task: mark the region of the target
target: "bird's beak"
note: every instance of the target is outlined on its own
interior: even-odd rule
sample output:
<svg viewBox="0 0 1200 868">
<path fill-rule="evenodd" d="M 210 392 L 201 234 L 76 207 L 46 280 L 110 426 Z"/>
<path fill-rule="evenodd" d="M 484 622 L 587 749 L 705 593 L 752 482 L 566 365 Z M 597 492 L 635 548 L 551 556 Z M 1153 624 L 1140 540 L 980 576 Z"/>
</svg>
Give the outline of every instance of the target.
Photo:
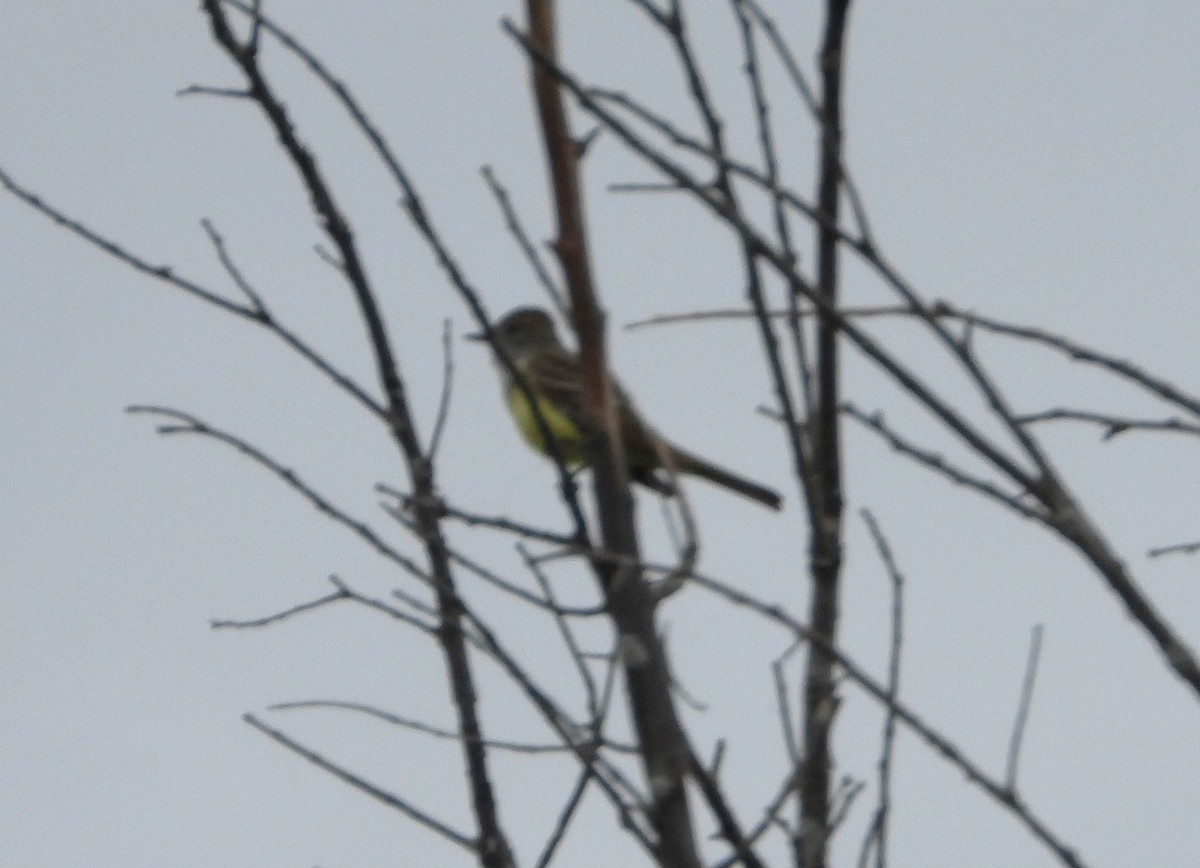
<svg viewBox="0 0 1200 868">
<path fill-rule="evenodd" d="M 488 335 L 483 332 L 473 332 L 464 335 L 464 339 L 476 342 L 488 342 Z"/>
</svg>

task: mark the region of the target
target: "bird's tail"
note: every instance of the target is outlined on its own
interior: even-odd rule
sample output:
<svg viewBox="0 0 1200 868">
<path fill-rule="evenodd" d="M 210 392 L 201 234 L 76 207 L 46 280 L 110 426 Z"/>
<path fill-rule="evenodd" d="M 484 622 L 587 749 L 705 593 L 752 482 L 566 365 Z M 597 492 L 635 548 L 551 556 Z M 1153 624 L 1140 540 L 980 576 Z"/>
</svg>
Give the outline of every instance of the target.
<svg viewBox="0 0 1200 868">
<path fill-rule="evenodd" d="M 777 492 L 709 462 L 678 447 L 673 447 L 671 457 L 674 461 L 677 472 L 695 475 L 759 503 L 774 510 L 779 510 L 782 505 L 782 498 Z"/>
</svg>

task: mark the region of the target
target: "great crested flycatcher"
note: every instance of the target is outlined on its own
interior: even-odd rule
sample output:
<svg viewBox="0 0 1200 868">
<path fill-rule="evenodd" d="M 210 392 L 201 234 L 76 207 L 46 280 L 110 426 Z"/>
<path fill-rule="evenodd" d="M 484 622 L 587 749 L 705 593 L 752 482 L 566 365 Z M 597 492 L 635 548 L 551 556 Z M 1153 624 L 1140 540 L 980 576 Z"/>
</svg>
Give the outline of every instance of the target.
<svg viewBox="0 0 1200 868">
<path fill-rule="evenodd" d="M 524 307 L 513 310 L 492 327 L 494 347 L 511 362 L 536 400 L 539 413 L 562 458 L 568 466 L 581 466 L 586 460 L 580 358 L 561 343 L 550 315 L 540 308 Z M 662 471 L 664 455 L 676 472 L 696 475 L 778 511 L 783 501 L 778 493 L 717 466 L 661 438 L 637 413 L 630 401 L 614 380 L 616 411 L 631 479 L 665 495 L 675 493 L 668 476 Z M 535 450 L 551 456 L 530 401 L 504 364 L 500 365 L 505 397 L 511 413 L 522 435 Z M 487 340 L 485 334 L 471 334 L 468 339 Z"/>
</svg>

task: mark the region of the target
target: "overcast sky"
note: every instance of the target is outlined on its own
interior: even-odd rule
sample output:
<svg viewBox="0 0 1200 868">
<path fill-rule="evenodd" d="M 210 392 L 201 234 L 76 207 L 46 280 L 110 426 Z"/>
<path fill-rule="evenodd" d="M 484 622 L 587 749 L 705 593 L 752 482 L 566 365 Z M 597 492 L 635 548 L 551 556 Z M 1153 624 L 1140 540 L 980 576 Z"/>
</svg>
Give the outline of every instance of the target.
<svg viewBox="0 0 1200 868">
<path fill-rule="evenodd" d="M 343 711 L 267 711 L 272 703 L 316 698 L 363 702 L 439 725 L 453 725 L 439 657 L 425 641 L 371 613 L 343 605 L 256 631 L 212 631 L 210 619 L 261 617 L 326 594 L 331 573 L 383 598 L 405 579 L 243 457 L 201 438 L 157 438 L 153 420 L 121 412 L 130 403 L 177 406 L 248 438 L 419 557 L 419 548 L 380 513 L 375 483 L 406 484 L 392 444 L 371 418 L 266 334 L 115 263 L 9 197 L 0 195 L 0 413 L 4 472 L 0 495 L 0 861 L 4 866 L 320 866 L 471 865 L 462 852 L 273 744 L 238 719 L 250 710 L 457 827 L 471 830 L 456 748 Z M 862 3 L 851 12 L 846 100 L 848 157 L 884 252 L 927 297 L 1069 334 L 1195 391 L 1200 191 L 1200 7 L 1130 2 Z M 1200 715 L 1197 704 L 1087 566 L 1043 532 L 905 464 L 861 431 L 847 436 L 849 518 L 842 646 L 876 674 L 885 672 L 890 589 L 855 512 L 869 506 L 881 520 L 908 581 L 903 698 L 993 774 L 1001 776 L 1031 628 L 1044 625 L 1042 667 L 1019 778 L 1027 803 L 1091 865 L 1188 867 L 1200 860 Z M 9 3 L 0 21 L 0 167 L 62 209 L 149 259 L 234 297 L 198 221 L 211 218 L 250 279 L 290 326 L 375 391 L 363 330 L 336 272 L 312 250 L 322 239 L 304 195 L 255 107 L 243 101 L 175 94 L 190 84 L 238 85 L 193 2 Z M 785 492 L 788 508 L 778 517 L 702 484 L 692 485 L 705 570 L 801 614 L 805 609 L 803 518 L 782 437 L 756 408 L 773 400 L 752 328 L 735 322 L 625 331 L 620 327 L 651 315 L 743 304 L 738 255 L 721 230 L 678 196 L 611 194 L 609 183 L 654 178 L 602 135 L 588 158 L 590 221 L 615 370 L 666 435 Z M 359 97 L 405 161 L 437 224 L 493 313 L 542 299 L 478 173 L 493 165 L 538 240 L 553 233 L 523 61 L 498 24 L 520 4 L 275 1 L 266 7 L 313 48 Z M 341 113 L 299 67 L 268 42 L 268 64 L 300 129 L 339 189 L 380 294 L 424 437 L 431 429 L 442 384 L 442 321 L 453 321 L 454 397 L 438 466 L 440 488 L 459 505 L 564 528 L 550 466 L 524 450 L 505 419 L 487 352 L 456 339 L 474 325 L 398 207 L 395 191 Z M 1095 430 L 1067 425 L 1042 430 L 1062 470 L 1150 596 L 1183 636 L 1200 645 L 1200 562 L 1182 557 L 1148 560 L 1148 548 L 1200 538 L 1195 438 L 1135 434 L 1102 443 Z M 787 639 L 689 589 L 661 611 L 682 688 L 702 706 L 685 711 L 699 751 L 731 735 L 724 773 L 748 817 L 775 790 L 784 757 L 768 663 Z M 894 866 L 1037 866 L 1058 864 L 1015 823 L 911 737 L 900 738 L 892 837 Z M 628 3 L 563 3 L 564 58 L 591 80 L 640 93 L 676 118 L 693 123 L 667 49 Z M 1172 412 L 1043 352 L 980 338 L 980 347 L 1023 412 L 1064 405 L 1159 417 Z M 552 759 L 496 755 L 503 819 L 524 864 L 531 863 L 573 778 Z M 851 865 L 872 806 L 879 710 L 848 684 L 838 732 L 838 772 L 868 782 L 835 850 L 838 866 Z M 752 155 L 754 140 L 725 3 L 687 3 L 734 143 Z M 464 578 L 468 595 L 547 679 L 569 678 L 552 625 Z M 602 867 L 646 864 L 594 794 L 559 864 Z M 484 719 L 495 738 L 545 737 L 491 667 L 482 666 Z M 852 356 L 846 386 L 858 404 L 921 430 L 918 415 Z M 813 131 L 782 97 L 777 107 L 794 185 L 807 194 Z M 809 71 L 820 33 L 816 2 L 772 4 Z M 509 539 L 455 527 L 451 542 L 519 576 Z M 913 329 L 880 329 L 914 365 L 945 365 Z M 852 304 L 888 299 L 862 268 L 847 267 L 845 293 Z M 650 556 L 670 557 L 657 505 L 641 497 Z M 564 568 L 562 593 L 584 603 L 595 597 Z M 937 381 L 961 398 L 961 381 Z"/>
</svg>

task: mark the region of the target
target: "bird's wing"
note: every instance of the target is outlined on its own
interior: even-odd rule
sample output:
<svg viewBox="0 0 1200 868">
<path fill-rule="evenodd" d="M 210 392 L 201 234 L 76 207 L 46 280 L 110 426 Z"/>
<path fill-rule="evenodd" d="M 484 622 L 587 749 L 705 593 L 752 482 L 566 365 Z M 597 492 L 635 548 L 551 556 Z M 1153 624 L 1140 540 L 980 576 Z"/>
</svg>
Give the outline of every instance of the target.
<svg viewBox="0 0 1200 868">
<path fill-rule="evenodd" d="M 577 356 L 567 352 L 541 352 L 529 358 L 522 366 L 522 371 L 529 380 L 529 384 L 578 422 L 583 423 L 581 387 L 581 367 Z M 641 446 L 647 438 L 646 427 L 619 384 L 611 376 L 618 407 L 618 415 L 625 440 Z"/>
<path fill-rule="evenodd" d="M 519 367 L 530 388 L 544 397 L 554 406 L 580 426 L 583 421 L 580 388 L 580 369 L 578 359 L 567 352 L 543 351 L 529 357 Z"/>
</svg>

